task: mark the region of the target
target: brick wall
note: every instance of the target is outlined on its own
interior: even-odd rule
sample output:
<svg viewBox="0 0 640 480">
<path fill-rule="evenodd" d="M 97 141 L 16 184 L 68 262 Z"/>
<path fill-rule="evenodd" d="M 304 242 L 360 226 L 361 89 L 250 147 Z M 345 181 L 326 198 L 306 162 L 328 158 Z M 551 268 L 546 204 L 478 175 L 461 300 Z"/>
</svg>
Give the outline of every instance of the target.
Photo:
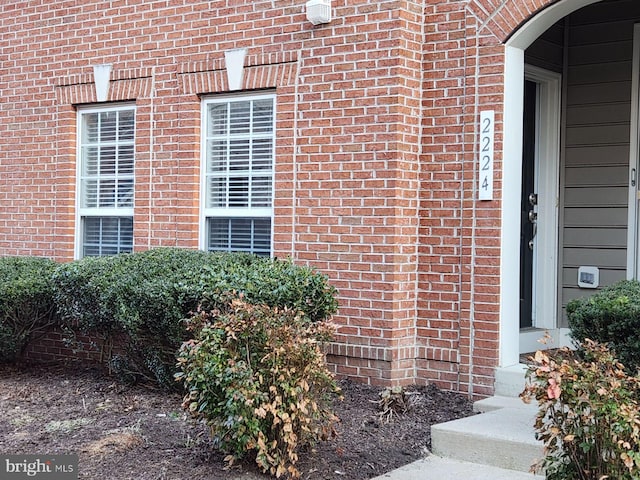
<svg viewBox="0 0 640 480">
<path fill-rule="evenodd" d="M 135 250 L 159 246 L 198 247 L 200 96 L 228 92 L 223 53 L 232 48 L 247 47 L 243 90 L 274 89 L 277 95 L 277 142 L 275 184 L 275 254 L 317 266 L 340 291 L 339 334 L 330 355 L 337 372 L 379 384 L 435 381 L 447 388 L 490 393 L 498 345 L 499 201 L 478 204 L 474 199 L 475 124 L 480 106 L 496 109 L 500 134 L 502 43 L 518 24 L 550 1 L 506 1 L 333 0 L 333 23 L 314 27 L 304 18 L 303 1 L 277 0 L 260 1 L 139 0 L 87 1 L 5 0 L 0 7 L 0 203 L 0 255 L 42 255 L 65 261 L 73 258 L 75 223 L 75 106 L 95 103 L 92 65 L 112 63 L 110 101 L 132 101 L 137 105 L 135 228 Z M 496 147 L 499 192 L 500 142 Z"/>
<path fill-rule="evenodd" d="M 108 341 L 97 336 L 78 335 L 73 338 L 66 336 L 58 329 L 52 329 L 43 336 L 34 339 L 27 345 L 20 358 L 40 363 L 58 363 L 72 360 L 77 361 L 85 365 L 94 365 L 105 366 L 110 358 L 119 352 L 117 342 L 114 346 L 113 340 Z"/>
</svg>

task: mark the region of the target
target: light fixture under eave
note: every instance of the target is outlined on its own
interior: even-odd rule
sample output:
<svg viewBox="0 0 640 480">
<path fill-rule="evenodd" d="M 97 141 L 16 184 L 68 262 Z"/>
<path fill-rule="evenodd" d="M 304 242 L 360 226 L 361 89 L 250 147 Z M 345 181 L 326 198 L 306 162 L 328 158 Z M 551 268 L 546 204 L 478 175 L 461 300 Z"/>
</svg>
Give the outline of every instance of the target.
<svg viewBox="0 0 640 480">
<path fill-rule="evenodd" d="M 308 0 L 305 6 L 307 19 L 314 25 L 317 25 L 331 22 L 332 18 L 331 0 Z"/>
</svg>

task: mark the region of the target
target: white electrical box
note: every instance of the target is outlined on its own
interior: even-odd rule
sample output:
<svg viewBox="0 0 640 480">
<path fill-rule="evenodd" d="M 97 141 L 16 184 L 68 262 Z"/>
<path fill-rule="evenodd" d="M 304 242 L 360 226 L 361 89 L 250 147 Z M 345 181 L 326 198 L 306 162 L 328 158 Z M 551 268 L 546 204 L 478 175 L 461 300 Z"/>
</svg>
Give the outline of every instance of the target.
<svg viewBox="0 0 640 480">
<path fill-rule="evenodd" d="M 331 5 L 331 0 L 310 0 L 306 2 L 306 14 L 307 18 L 313 25 L 317 25 L 331 22 L 332 18 Z"/>
<path fill-rule="evenodd" d="M 599 286 L 599 268 L 592 266 L 580 266 L 578 270 L 578 286 L 581 288 L 587 288 L 594 289 Z"/>
</svg>

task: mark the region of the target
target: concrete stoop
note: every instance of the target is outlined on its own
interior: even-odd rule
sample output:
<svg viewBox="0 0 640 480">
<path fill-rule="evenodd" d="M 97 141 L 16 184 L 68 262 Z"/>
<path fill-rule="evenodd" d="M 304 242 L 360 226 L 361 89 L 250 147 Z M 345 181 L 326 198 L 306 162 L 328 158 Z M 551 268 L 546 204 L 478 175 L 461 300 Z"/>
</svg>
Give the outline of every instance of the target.
<svg viewBox="0 0 640 480">
<path fill-rule="evenodd" d="M 475 403 L 475 411 L 484 412 L 477 415 L 433 426 L 431 430 L 432 453 L 438 456 L 476 464 L 487 465 L 513 471 L 529 472 L 532 464 L 543 457 L 542 443 L 536 440 L 533 425 L 537 407 L 533 405 L 526 405 L 520 399 L 511 397 L 493 397 Z"/>
<path fill-rule="evenodd" d="M 508 367 L 500 367 L 495 370 L 495 380 L 494 387 L 496 396 L 517 398 L 523 390 L 525 386 L 525 374 L 527 370 L 527 366 L 523 364 L 518 364 Z"/>
<path fill-rule="evenodd" d="M 544 477 L 522 472 L 483 465 L 430 455 L 422 459 L 377 477 L 371 480 L 491 480 L 544 480 Z"/>
</svg>

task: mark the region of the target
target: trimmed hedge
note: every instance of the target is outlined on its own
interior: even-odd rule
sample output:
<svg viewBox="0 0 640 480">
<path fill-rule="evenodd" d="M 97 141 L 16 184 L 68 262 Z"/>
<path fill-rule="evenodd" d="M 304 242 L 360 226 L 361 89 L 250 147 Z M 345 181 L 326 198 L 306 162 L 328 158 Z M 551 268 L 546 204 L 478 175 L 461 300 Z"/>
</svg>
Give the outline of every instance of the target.
<svg viewBox="0 0 640 480">
<path fill-rule="evenodd" d="M 95 258 L 88 258 L 62 265 L 54 272 L 55 298 L 60 316 L 66 328 L 73 332 L 100 334 L 110 339 L 118 338 L 124 351 L 110 358 L 110 366 L 124 380 L 146 378 L 167 386 L 173 385 L 177 350 L 188 336 L 183 320 L 199 308 L 209 310 L 229 303 L 230 291 L 242 295 L 247 302 L 277 307 L 287 307 L 299 309 L 311 321 L 326 320 L 338 309 L 334 288 L 329 285 L 326 278 L 309 268 L 295 265 L 291 262 L 240 253 L 213 253 L 177 248 L 161 248 L 137 253 Z"/>
<path fill-rule="evenodd" d="M 588 339 L 602 343 L 607 343 L 612 349 L 617 357 L 631 372 L 635 372 L 640 366 L 640 283 L 635 280 L 625 280 L 604 288 L 593 296 L 569 302 L 566 308 L 572 338 L 582 344 Z"/>
<path fill-rule="evenodd" d="M 57 265 L 53 260 L 36 257 L 0 257 L 0 361 L 5 362 L 14 361 L 20 354 L 31 340 L 44 333 L 52 326 L 58 322 L 55 312 L 51 276 Z"/>
</svg>

